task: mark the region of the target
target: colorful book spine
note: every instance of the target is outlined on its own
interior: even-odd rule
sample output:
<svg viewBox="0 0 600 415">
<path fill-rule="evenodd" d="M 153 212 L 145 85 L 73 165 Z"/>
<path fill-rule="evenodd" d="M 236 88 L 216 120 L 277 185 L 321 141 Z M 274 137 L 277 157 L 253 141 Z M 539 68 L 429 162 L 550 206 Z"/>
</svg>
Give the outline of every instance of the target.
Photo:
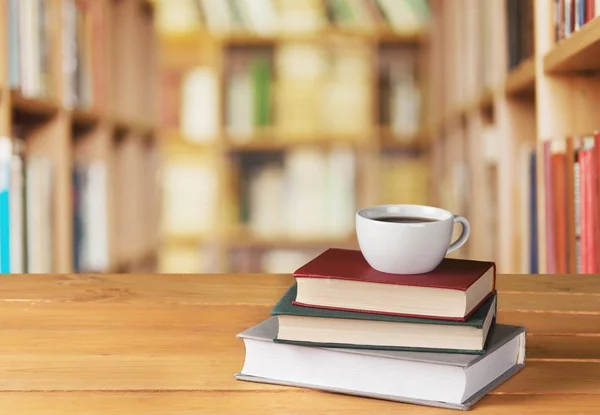
<svg viewBox="0 0 600 415">
<path fill-rule="evenodd" d="M 0 140 L 0 273 L 5 274 L 10 273 L 10 264 L 11 260 L 10 247 L 10 175 L 12 147 L 10 139 L 3 136 Z"/>
<path fill-rule="evenodd" d="M 537 204 L 537 157 L 535 152 L 532 152 L 530 159 L 530 222 L 529 220 L 530 228 L 530 274 L 537 274 L 539 269 L 538 264 L 538 241 Z"/>
</svg>

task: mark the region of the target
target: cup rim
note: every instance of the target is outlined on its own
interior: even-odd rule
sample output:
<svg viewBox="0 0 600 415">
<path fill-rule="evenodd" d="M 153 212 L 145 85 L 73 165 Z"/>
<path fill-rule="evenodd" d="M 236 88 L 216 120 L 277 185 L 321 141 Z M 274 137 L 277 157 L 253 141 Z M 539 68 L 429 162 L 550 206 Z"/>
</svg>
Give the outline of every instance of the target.
<svg viewBox="0 0 600 415">
<path fill-rule="evenodd" d="M 434 206 L 429 205 L 413 204 L 382 204 L 378 205 L 367 206 L 357 210 L 356 215 L 361 217 L 361 218 L 375 222 L 376 220 L 370 217 L 364 215 L 365 212 L 376 208 L 381 209 L 392 207 L 409 207 L 422 208 L 433 209 L 438 211 L 448 217 L 439 220 L 453 219 L 454 215 L 451 212 L 445 209 Z M 396 225 L 413 225 L 411 224 L 393 223 Z"/>
</svg>

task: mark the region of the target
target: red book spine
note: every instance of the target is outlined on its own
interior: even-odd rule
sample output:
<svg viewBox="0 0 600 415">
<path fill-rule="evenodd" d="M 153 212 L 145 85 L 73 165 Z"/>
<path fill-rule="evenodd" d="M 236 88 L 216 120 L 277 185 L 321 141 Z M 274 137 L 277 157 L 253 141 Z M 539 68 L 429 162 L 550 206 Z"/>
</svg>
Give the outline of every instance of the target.
<svg viewBox="0 0 600 415">
<path fill-rule="evenodd" d="M 600 272 L 600 133 L 596 132 L 594 136 L 594 164 L 595 162 L 594 171 L 594 200 L 595 204 L 594 209 L 594 214 L 595 230 L 594 237 L 595 267 L 595 272 Z"/>
<path fill-rule="evenodd" d="M 596 273 L 598 270 L 597 263 L 598 259 L 596 254 L 597 250 L 598 220 L 597 216 L 598 208 L 598 200 L 596 192 L 597 188 L 597 164 L 596 152 L 598 151 L 594 146 L 594 149 L 590 151 L 590 159 L 589 170 L 588 185 L 589 187 L 588 192 L 590 200 L 590 222 L 589 226 L 590 230 L 590 236 L 589 241 L 590 245 L 589 250 L 590 255 L 589 259 L 590 263 L 589 268 L 590 273 Z"/>
<path fill-rule="evenodd" d="M 581 160 L 580 164 L 581 172 L 581 207 L 582 211 L 581 224 L 581 243 L 582 251 L 581 255 L 582 267 L 582 273 L 590 274 L 595 272 L 595 250 L 594 235 L 595 231 L 594 198 L 595 187 L 594 178 L 595 174 L 594 169 L 593 150 L 585 150 L 580 152 Z"/>
<path fill-rule="evenodd" d="M 579 152 L 580 180 L 580 245 L 581 267 L 581 273 L 584 274 L 588 272 L 587 251 L 588 243 L 587 239 L 588 237 L 587 228 L 588 218 L 587 209 L 588 205 L 587 200 L 587 193 L 586 178 L 588 174 L 587 162 L 588 160 L 588 151 L 583 150 Z"/>
<path fill-rule="evenodd" d="M 586 12 L 585 21 L 586 23 L 593 19 L 595 16 L 595 0 L 586 0 Z"/>
</svg>

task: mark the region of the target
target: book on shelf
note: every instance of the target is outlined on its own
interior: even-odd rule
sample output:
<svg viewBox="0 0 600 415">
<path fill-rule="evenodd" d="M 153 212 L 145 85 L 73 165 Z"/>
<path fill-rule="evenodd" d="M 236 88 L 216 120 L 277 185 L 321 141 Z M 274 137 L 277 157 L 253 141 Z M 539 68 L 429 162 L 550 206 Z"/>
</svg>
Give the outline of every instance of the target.
<svg viewBox="0 0 600 415">
<path fill-rule="evenodd" d="M 200 0 L 197 4 L 197 8 L 188 3 L 182 4 L 185 0 L 179 0 L 171 5 L 162 5 L 160 9 L 165 16 L 161 21 L 163 29 L 179 33 L 182 29 L 176 25 L 180 24 L 189 31 L 201 26 L 205 28 L 211 33 L 219 35 L 235 32 L 248 32 L 263 35 L 272 35 L 278 33 L 313 33 L 324 28 L 327 23 L 343 28 L 373 29 L 387 27 L 396 32 L 413 34 L 422 31 L 430 18 L 430 10 L 426 0 L 225 0 Z M 177 6 L 188 11 L 186 15 L 177 12 Z M 190 16 L 200 16 L 198 22 L 191 21 Z"/>
<path fill-rule="evenodd" d="M 162 226 L 164 234 L 178 236 L 191 236 L 196 237 L 216 231 L 216 214 L 218 206 L 218 178 L 214 165 L 208 164 L 195 164 L 189 161 L 177 163 L 171 160 L 163 165 L 162 182 Z"/>
<path fill-rule="evenodd" d="M 24 154 L 24 143 L 20 140 L 7 137 L 0 137 L 0 267 L 3 273 L 48 273 L 53 271 L 54 235 L 53 215 L 54 191 L 53 164 L 47 157 Z"/>
<path fill-rule="evenodd" d="M 10 217 L 11 203 L 10 198 L 11 176 L 11 165 L 12 151 L 9 139 L 5 138 L 0 138 L 0 274 L 10 273 L 11 265 L 11 236 Z"/>
<path fill-rule="evenodd" d="M 414 275 L 404 274 L 400 275 L 384 273 L 371 268 L 359 250 L 341 249 L 332 248 L 327 250 L 295 271 L 293 275 L 298 285 L 298 291 L 294 304 L 327 309 L 363 312 L 447 320 L 466 321 L 480 305 L 492 295 L 495 289 L 495 264 L 488 262 L 445 258 L 436 269 L 429 273 Z"/>
<path fill-rule="evenodd" d="M 242 370 L 234 376 L 239 380 L 301 387 L 380 399 L 424 405 L 466 410 L 470 408 L 487 393 L 519 371 L 524 366 L 525 352 L 525 328 L 497 324 L 491 332 L 487 352 L 482 355 L 405 351 L 376 350 L 320 347 L 311 347 L 275 342 L 279 324 L 274 316 L 237 335 L 244 341 L 246 352 Z"/>
<path fill-rule="evenodd" d="M 507 10 L 507 25 L 508 67 L 509 70 L 516 68 L 521 62 L 533 56 L 534 50 L 533 13 L 533 0 L 508 0 L 506 4 Z"/>
<path fill-rule="evenodd" d="M 292 34 L 315 33 L 320 31 L 327 27 L 328 23 L 326 14 L 324 10 L 324 4 L 322 0 L 277 0 L 278 9 L 279 29 L 282 34 Z"/>
<path fill-rule="evenodd" d="M 74 272 L 97 272 L 106 271 L 109 266 L 107 201 L 107 173 L 105 163 L 98 161 L 86 163 L 76 163 L 73 168 L 73 198 L 74 204 L 73 213 L 74 217 L 73 236 L 74 250 Z"/>
<path fill-rule="evenodd" d="M 203 67 L 195 67 L 189 70 L 182 81 L 181 98 L 179 116 L 179 123 L 183 136 L 190 141 L 197 143 L 202 143 L 216 140 L 219 135 L 219 114 L 220 100 L 219 95 L 218 76 L 213 68 L 201 66 Z M 204 110 L 198 111 L 199 107 Z"/>
<path fill-rule="evenodd" d="M 354 228 L 355 198 L 355 189 L 354 185 L 356 164 L 354 152 L 349 148 L 339 147 L 324 152 L 318 149 L 300 148 L 276 155 L 259 155 L 249 154 L 240 156 L 240 179 L 238 184 L 239 222 L 256 236 L 264 238 L 287 237 L 292 239 L 343 238 L 351 234 Z"/>
<path fill-rule="evenodd" d="M 579 273 L 588 274 L 597 273 L 600 268 L 598 252 L 600 251 L 600 222 L 598 218 L 600 211 L 599 197 L 600 193 L 599 175 L 600 167 L 600 134 L 591 134 L 587 136 L 571 137 L 561 140 L 547 140 L 542 145 L 542 153 L 538 159 L 543 162 L 545 197 L 544 202 L 546 224 L 546 268 L 548 273 L 569 274 Z"/>
<path fill-rule="evenodd" d="M 49 27 L 49 2 L 44 0 L 9 0 L 7 6 L 8 39 L 9 57 L 9 71 L 10 87 L 19 90 L 24 96 L 33 97 L 48 96 L 54 87 L 51 83 L 51 70 L 49 58 L 51 33 Z"/>
<path fill-rule="evenodd" d="M 271 90 L 273 86 L 272 67 L 272 58 L 269 50 L 250 50 L 230 51 L 227 57 L 228 61 L 226 72 L 225 96 L 226 116 L 226 129 L 230 138 L 234 142 L 243 142 L 252 139 L 255 133 L 262 131 L 272 125 L 272 107 Z"/>
<path fill-rule="evenodd" d="M 100 2 L 87 0 L 81 1 L 65 0 L 60 5 L 62 54 L 61 59 L 64 104 L 65 108 L 82 107 L 91 107 L 97 104 L 103 105 L 106 100 L 103 65 L 105 60 L 104 52 L 106 35 L 104 10 Z M 8 35 L 9 73 L 10 87 L 21 92 L 25 97 L 50 98 L 58 95 L 51 59 L 54 20 L 52 20 L 54 3 L 49 0 L 9 0 L 7 9 Z"/>
<path fill-rule="evenodd" d="M 293 284 L 272 309 L 270 314 L 277 317 L 278 327 L 276 342 L 309 346 L 388 350 L 409 350 L 451 353 L 482 354 L 486 352 L 486 341 L 496 315 L 496 294 L 490 297 L 465 321 L 447 321 L 360 312 L 316 308 L 294 305 L 297 293 L 297 285 Z"/>
<path fill-rule="evenodd" d="M 168 1 L 156 1 L 155 5 L 157 13 L 156 24 L 159 31 L 166 33 L 178 34 L 187 33 L 198 30 L 201 26 L 201 12 L 198 0 L 170 0 Z"/>
<path fill-rule="evenodd" d="M 554 17 L 554 32 L 555 41 L 559 42 L 570 37 L 574 33 L 580 30 L 583 26 L 596 17 L 600 15 L 600 1 L 596 0 L 554 0 L 554 6 L 555 10 Z"/>
</svg>

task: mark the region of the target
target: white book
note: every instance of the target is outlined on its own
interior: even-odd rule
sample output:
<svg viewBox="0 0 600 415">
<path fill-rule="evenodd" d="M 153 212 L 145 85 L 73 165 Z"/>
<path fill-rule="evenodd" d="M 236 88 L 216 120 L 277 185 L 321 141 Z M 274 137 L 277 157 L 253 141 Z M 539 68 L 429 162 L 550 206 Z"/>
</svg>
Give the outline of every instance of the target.
<svg viewBox="0 0 600 415">
<path fill-rule="evenodd" d="M 107 199 L 106 195 L 107 189 L 106 167 L 104 163 L 99 161 L 91 163 L 87 168 L 87 180 L 84 191 L 83 200 L 84 215 L 85 237 L 85 245 L 83 258 L 83 266 L 85 270 L 98 272 L 107 270 L 109 265 L 108 240 Z"/>
<path fill-rule="evenodd" d="M 241 70 L 232 72 L 227 89 L 227 119 L 228 123 L 227 128 L 233 142 L 246 142 L 252 139 L 254 131 L 254 122 L 253 118 L 254 110 L 254 101 L 252 81 L 249 71 L 245 70 Z"/>
<path fill-rule="evenodd" d="M 418 133 L 420 129 L 421 113 L 421 94 L 414 75 L 414 62 L 407 60 L 403 60 L 392 64 L 390 69 L 392 80 L 391 115 L 391 124 L 392 130 L 396 135 L 409 137 Z"/>
<path fill-rule="evenodd" d="M 50 161 L 43 158 L 33 157 L 28 160 L 26 168 L 26 187 L 27 203 L 26 207 L 27 239 L 27 273 L 51 273 L 53 269 L 53 246 L 52 241 L 53 227 L 52 166 Z"/>
<path fill-rule="evenodd" d="M 10 179 L 11 171 L 10 167 L 11 159 L 12 146 L 10 138 L 6 137 L 0 137 L 0 227 L 0 273 L 10 273 L 11 269 L 11 240 L 10 208 Z"/>
<path fill-rule="evenodd" d="M 230 31 L 233 27 L 234 24 L 227 0 L 200 0 L 204 14 L 205 14 L 207 27 L 211 32 L 218 33 L 222 33 Z"/>
<path fill-rule="evenodd" d="M 278 32 L 278 15 L 272 0 L 242 0 L 241 4 L 249 18 L 252 30 L 261 34 L 272 34 Z"/>
<path fill-rule="evenodd" d="M 217 194 L 218 178 L 214 169 L 205 166 L 189 164 L 167 164 L 163 176 L 163 228 L 166 233 L 173 235 L 199 235 L 214 231 L 217 202 Z"/>
<path fill-rule="evenodd" d="M 159 1 L 155 2 L 157 20 L 157 25 L 160 31 L 166 33 L 175 33 L 188 32 L 197 29 L 200 25 L 200 18 L 195 0 L 169 0 L 167 1 Z"/>
<path fill-rule="evenodd" d="M 11 162 L 10 203 L 10 223 L 11 265 L 11 273 L 25 273 L 24 239 L 25 225 L 23 213 L 24 190 L 23 163 L 21 157 L 13 154 Z"/>
<path fill-rule="evenodd" d="M 181 128 L 184 138 L 193 142 L 201 143 L 216 140 L 219 130 L 219 90 L 217 76 L 213 69 L 206 67 L 198 67 L 191 70 L 186 76 L 183 82 L 182 89 L 182 99 L 180 115 L 180 119 Z"/>
<path fill-rule="evenodd" d="M 250 198 L 249 202 L 250 222 L 250 227 L 253 234 L 262 237 L 271 237 L 283 234 L 283 210 L 284 212 L 283 200 L 284 170 L 279 166 L 265 166 L 250 178 Z"/>
<path fill-rule="evenodd" d="M 330 237 L 347 237 L 353 233 L 355 226 L 356 198 L 355 189 L 355 159 L 353 150 L 350 148 L 334 148 L 329 155 L 328 172 L 328 186 L 327 226 L 327 231 Z"/>
<path fill-rule="evenodd" d="M 272 317 L 236 336 L 244 341 L 246 353 L 242 369 L 235 377 L 240 380 L 293 386 L 417 404 L 467 410 L 487 393 L 519 371 L 525 366 L 526 343 L 526 329 L 521 327 L 496 324 L 490 334 L 486 353 L 482 355 L 424 352 L 311 347 L 274 342 L 278 332 L 277 317 Z"/>
<path fill-rule="evenodd" d="M 282 33 L 314 33 L 326 27 L 326 19 L 323 10 L 323 4 L 322 0 L 278 0 L 277 4 L 279 12 L 279 28 Z"/>
<path fill-rule="evenodd" d="M 294 150 L 287 154 L 285 162 L 286 170 L 286 180 L 285 189 L 286 193 L 287 231 L 289 237 L 307 239 L 326 236 L 327 188 L 328 161 L 326 154 L 320 150 L 307 148 Z"/>
<path fill-rule="evenodd" d="M 63 83 L 63 103 L 66 108 L 73 108 L 77 103 L 77 99 L 74 82 L 78 64 L 76 54 L 76 42 L 77 38 L 76 27 L 76 8 L 74 0 L 66 0 L 62 2 L 62 36 L 63 46 L 62 61 Z"/>
<path fill-rule="evenodd" d="M 39 25 L 38 0 L 22 0 L 21 5 L 19 19 L 20 17 L 20 29 L 21 45 L 22 49 L 21 54 L 21 66 L 22 76 L 21 90 L 24 96 L 37 96 L 41 90 L 40 85 L 39 42 L 38 29 Z"/>
<path fill-rule="evenodd" d="M 418 15 L 406 1 L 407 0 L 378 0 L 380 7 L 384 10 L 390 24 L 390 25 L 395 31 L 409 33 L 420 32 L 423 28 L 423 23 Z"/>
</svg>

